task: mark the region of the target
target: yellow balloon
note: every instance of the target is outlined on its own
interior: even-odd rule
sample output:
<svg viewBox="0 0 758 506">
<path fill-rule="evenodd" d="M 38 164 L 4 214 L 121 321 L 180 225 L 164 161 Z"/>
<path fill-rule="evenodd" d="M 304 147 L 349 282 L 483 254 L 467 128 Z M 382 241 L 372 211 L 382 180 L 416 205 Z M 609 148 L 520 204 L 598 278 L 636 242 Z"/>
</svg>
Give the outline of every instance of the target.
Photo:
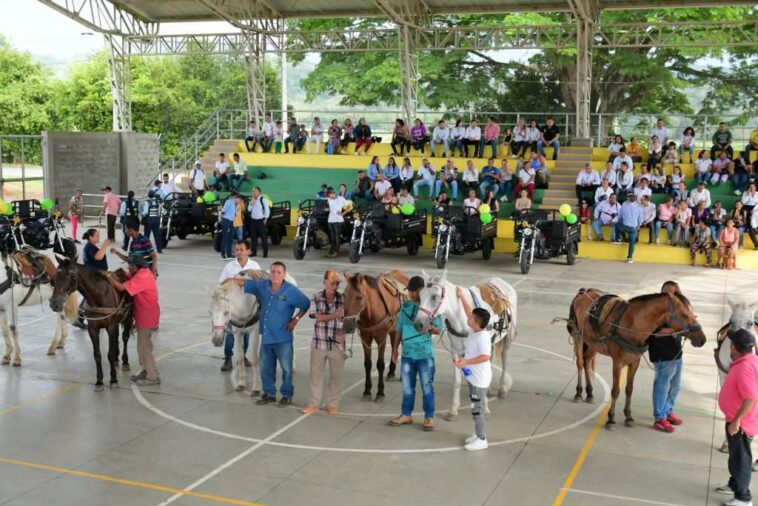
<svg viewBox="0 0 758 506">
<path fill-rule="evenodd" d="M 487 204 L 481 204 L 478 209 L 478 212 L 481 214 L 489 214 L 491 211 L 491 209 L 489 205 Z"/>
<path fill-rule="evenodd" d="M 400 214 L 400 209 L 396 206 L 392 206 L 391 211 L 392 214 Z"/>
<path fill-rule="evenodd" d="M 568 216 L 571 212 L 571 206 L 568 204 L 563 203 L 559 208 L 559 211 L 560 215 L 564 217 Z"/>
</svg>

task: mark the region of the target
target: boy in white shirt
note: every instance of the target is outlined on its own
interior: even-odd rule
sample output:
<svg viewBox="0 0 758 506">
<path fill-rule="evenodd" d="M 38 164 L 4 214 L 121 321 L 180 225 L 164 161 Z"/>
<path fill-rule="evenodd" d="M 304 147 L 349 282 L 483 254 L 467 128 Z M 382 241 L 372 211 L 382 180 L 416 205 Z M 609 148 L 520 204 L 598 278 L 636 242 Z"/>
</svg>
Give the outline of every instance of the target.
<svg viewBox="0 0 758 506">
<path fill-rule="evenodd" d="M 431 150 L 431 156 L 436 156 L 436 145 L 442 145 L 442 157 L 447 158 L 447 148 L 450 135 L 450 129 L 445 124 L 444 120 L 440 120 L 437 127 L 433 130 Z"/>
<path fill-rule="evenodd" d="M 283 130 L 283 126 L 281 121 L 277 121 L 275 125 L 274 134 L 274 148 L 276 154 L 280 154 L 282 150 L 284 132 Z"/>
<path fill-rule="evenodd" d="M 276 125 L 272 122 L 271 113 L 265 113 L 265 119 L 262 125 L 262 129 L 264 136 L 261 144 L 263 152 L 269 152 L 274 143 L 275 131 Z"/>
<path fill-rule="evenodd" d="M 462 288 L 457 286 L 456 293 L 468 318 L 470 329 L 466 342 L 464 359 L 460 359 L 454 356 L 452 361 L 455 366 L 461 369 L 468 381 L 471 401 L 471 411 L 474 419 L 475 433 L 466 439 L 464 448 L 470 451 L 487 449 L 488 445 L 485 429 L 485 419 L 483 409 L 483 403 L 492 378 L 492 372 L 490 360 L 491 350 L 491 342 L 489 333 L 485 330 L 489 324 L 490 314 L 486 309 L 482 308 L 473 309 L 465 297 Z"/>
</svg>

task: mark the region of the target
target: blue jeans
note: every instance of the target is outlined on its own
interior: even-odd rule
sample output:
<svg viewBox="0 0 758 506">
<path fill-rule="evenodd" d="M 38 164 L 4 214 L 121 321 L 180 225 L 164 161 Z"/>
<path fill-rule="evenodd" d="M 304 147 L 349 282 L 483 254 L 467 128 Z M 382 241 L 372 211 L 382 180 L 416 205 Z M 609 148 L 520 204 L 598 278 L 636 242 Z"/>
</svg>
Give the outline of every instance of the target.
<svg viewBox="0 0 758 506">
<path fill-rule="evenodd" d="M 448 141 L 448 145 L 450 149 L 451 153 L 451 156 L 454 156 L 456 148 L 457 148 L 459 152 L 459 156 L 463 157 L 463 141 L 461 140 L 452 140 L 452 139 Z"/>
<path fill-rule="evenodd" d="M 598 239 L 603 239 L 602 231 L 601 226 L 603 226 L 601 222 L 595 219 L 592 223 L 593 228 Z M 613 224 L 609 224 L 611 231 L 611 236 L 610 240 L 613 241 L 615 240 L 617 235 L 615 226 Z"/>
<path fill-rule="evenodd" d="M 233 221 L 226 219 L 222 219 L 222 231 L 221 252 L 222 256 L 232 257 L 233 228 Z"/>
<path fill-rule="evenodd" d="M 237 241 L 241 241 L 244 237 L 244 227 L 234 227 L 233 230 L 233 240 Z"/>
<path fill-rule="evenodd" d="M 280 390 L 282 397 L 292 399 L 294 392 L 294 388 L 292 380 L 293 348 L 292 341 L 285 342 L 272 344 L 261 344 L 260 351 L 260 368 L 263 392 L 270 397 L 276 397 L 276 378 L 277 360 L 282 371 L 282 382 Z"/>
<path fill-rule="evenodd" d="M 429 188 L 429 194 L 430 198 L 434 198 L 434 181 L 428 180 L 423 178 L 416 181 L 413 186 L 413 193 L 414 197 L 419 197 L 419 191 L 420 187 L 424 186 Z"/>
<path fill-rule="evenodd" d="M 695 179 L 697 183 L 703 182 L 707 184 L 710 178 L 710 173 L 706 173 L 702 174 L 696 171 L 695 175 Z"/>
<path fill-rule="evenodd" d="M 672 222 L 667 222 L 665 225 L 668 235 L 668 239 L 670 242 L 673 238 L 674 223 Z M 656 220 L 655 225 L 655 239 L 658 240 L 660 235 L 660 231 L 662 227 L 664 222 L 660 221 L 661 220 Z"/>
<path fill-rule="evenodd" d="M 733 186 L 735 190 L 746 191 L 749 179 L 749 175 L 742 173 L 735 173 L 731 177 Z"/>
<path fill-rule="evenodd" d="M 618 221 L 616 225 L 616 239 L 619 240 L 622 234 L 626 234 L 628 237 L 629 245 L 627 257 L 628 259 L 632 259 L 633 257 L 637 236 L 639 231 L 634 227 L 630 227 L 625 225 Z"/>
<path fill-rule="evenodd" d="M 453 181 L 448 183 L 449 187 L 448 191 L 452 190 L 452 199 L 457 199 L 458 191 L 458 184 L 457 180 L 453 180 Z M 442 189 L 443 185 L 442 179 L 435 182 L 436 191 L 436 195 L 439 195 Z"/>
<path fill-rule="evenodd" d="M 691 144 L 688 149 L 689 150 L 691 163 L 694 163 L 695 158 L 694 157 L 694 150 L 695 152 L 694 144 Z M 683 144 L 680 144 L 679 149 L 680 158 L 683 158 L 684 149 L 685 149 Z"/>
<path fill-rule="evenodd" d="M 712 242 L 717 242 L 721 232 L 725 226 L 723 223 L 719 223 L 721 224 L 713 224 L 709 225 L 709 230 L 710 228 L 711 234 Z"/>
<path fill-rule="evenodd" d="M 486 197 L 489 191 L 492 190 L 496 193 L 494 194 L 497 195 L 500 188 L 498 183 L 490 178 L 485 178 L 480 185 L 480 193 L 482 197 Z"/>
<path fill-rule="evenodd" d="M 548 143 L 549 146 L 553 147 L 554 150 L 553 155 L 553 160 L 557 159 L 560 147 L 560 143 L 558 139 L 556 139 Z M 537 149 L 540 155 L 546 156 L 544 151 L 545 143 L 541 139 L 537 143 Z"/>
<path fill-rule="evenodd" d="M 488 141 L 485 141 L 483 136 L 480 141 L 479 152 L 480 156 L 484 156 L 484 146 L 491 146 L 492 150 L 492 158 L 497 158 L 498 152 L 498 143 L 497 139 Z"/>
<path fill-rule="evenodd" d="M 656 362 L 654 364 L 655 372 L 653 388 L 653 412 L 655 420 L 665 419 L 671 414 L 680 391 L 680 385 L 682 365 L 682 359 L 675 359 L 675 360 Z"/>
<path fill-rule="evenodd" d="M 433 385 L 435 372 L 435 364 L 433 358 L 421 359 L 413 359 L 402 356 L 401 363 L 401 375 L 403 387 L 402 416 L 411 416 L 415 404 L 416 386 L 416 382 L 417 374 L 420 380 L 423 396 L 423 408 L 425 418 L 433 418 L 435 413 L 435 394 Z"/>
<path fill-rule="evenodd" d="M 235 340 L 233 333 L 227 333 L 225 340 L 224 347 L 224 354 L 225 358 L 231 358 L 233 355 L 233 349 Z M 249 333 L 245 333 L 243 341 L 243 350 L 246 355 L 249 346 Z"/>
</svg>

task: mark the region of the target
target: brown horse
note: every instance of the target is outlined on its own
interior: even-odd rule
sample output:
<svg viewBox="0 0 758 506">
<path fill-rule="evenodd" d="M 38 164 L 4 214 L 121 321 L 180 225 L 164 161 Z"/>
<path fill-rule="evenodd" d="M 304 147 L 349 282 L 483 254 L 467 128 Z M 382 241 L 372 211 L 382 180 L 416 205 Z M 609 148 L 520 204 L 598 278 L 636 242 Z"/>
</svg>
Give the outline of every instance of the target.
<svg viewBox="0 0 758 506">
<path fill-rule="evenodd" d="M 664 285 L 664 292 L 635 297 L 627 301 L 617 296 L 608 294 L 596 289 L 580 289 L 571 304 L 567 328 L 573 339 L 578 373 L 575 401 L 582 400 L 582 371 L 586 382 L 586 402 L 593 401 L 592 378 L 596 353 L 611 356 L 613 363 L 613 377 L 612 398 L 606 426 L 610 428 L 615 422 L 615 407 L 620 389 L 620 378 L 622 367 L 627 366 L 626 402 L 624 410 L 626 426 L 632 427 L 634 421 L 631 411 L 631 400 L 634 384 L 634 379 L 642 354 L 647 352 L 647 339 L 665 336 L 679 336 L 690 339 L 694 347 L 705 345 L 706 337 L 687 299 L 678 290 L 667 290 Z"/>
<path fill-rule="evenodd" d="M 387 377 L 387 381 L 395 376 L 397 357 L 400 341 L 400 335 L 395 329 L 396 317 L 405 298 L 404 289 L 409 279 L 406 274 L 398 269 L 375 277 L 362 274 L 350 275 L 346 273 L 345 304 L 345 314 L 343 329 L 349 335 L 359 330 L 364 353 L 364 365 L 366 377 L 363 399 L 370 400 L 372 387 L 371 373 L 372 369 L 372 343 L 376 342 L 378 349 L 377 369 L 378 373 L 378 387 L 375 402 L 382 402 L 384 398 L 384 356 L 388 333 L 390 337 L 392 354 Z"/>
<path fill-rule="evenodd" d="M 97 372 L 96 390 L 103 390 L 103 372 L 99 340 L 100 330 L 105 328 L 109 337 L 108 360 L 110 367 L 110 387 L 118 386 L 117 374 L 119 354 L 119 326 L 123 326 L 122 341 L 123 339 L 122 370 L 129 371 L 127 345 L 132 325 L 132 298 L 125 292 L 117 292 L 106 278 L 109 274 L 115 276 L 122 282 L 126 279 L 123 269 L 110 273 L 76 263 L 75 261 L 59 257 L 59 264 L 55 272 L 53 293 L 49 303 L 52 311 L 59 311 L 68 296 L 78 290 L 85 299 L 84 309 L 87 321 L 89 335 L 92 343 Z"/>
</svg>

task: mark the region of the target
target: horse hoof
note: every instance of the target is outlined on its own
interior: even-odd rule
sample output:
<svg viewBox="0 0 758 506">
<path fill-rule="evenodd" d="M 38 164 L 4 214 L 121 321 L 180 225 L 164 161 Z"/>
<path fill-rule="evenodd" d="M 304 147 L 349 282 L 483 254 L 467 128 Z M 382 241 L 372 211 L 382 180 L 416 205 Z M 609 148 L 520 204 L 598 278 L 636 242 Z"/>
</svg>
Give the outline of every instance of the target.
<svg viewBox="0 0 758 506">
<path fill-rule="evenodd" d="M 3 357 L 2 360 L 2 365 L 6 365 L 10 364 L 10 358 L 8 357 Z"/>
<path fill-rule="evenodd" d="M 582 402 L 583 398 L 581 394 L 577 394 L 573 397 L 573 401 L 576 403 Z"/>
<path fill-rule="evenodd" d="M 592 396 L 588 396 L 585 400 L 586 403 L 590 404 L 594 403 L 594 397 Z"/>
<path fill-rule="evenodd" d="M 58 344 L 56 347 L 56 349 L 64 349 L 64 344 Z"/>
<path fill-rule="evenodd" d="M 111 389 L 118 388 L 119 384 L 118 385 L 118 381 L 114 381 L 110 382 L 109 386 Z"/>
<path fill-rule="evenodd" d="M 624 423 L 626 427 L 631 428 L 635 427 L 635 423 L 634 419 L 626 419 Z"/>
<path fill-rule="evenodd" d="M 387 382 L 396 381 L 398 379 L 394 373 L 392 374 L 387 373 L 386 380 Z"/>
<path fill-rule="evenodd" d="M 361 399 L 362 402 L 367 402 L 371 401 L 371 394 L 369 393 L 364 393 Z"/>
<path fill-rule="evenodd" d="M 505 398 L 507 393 L 505 390 L 500 390 L 502 391 L 498 391 L 497 396 L 498 399 L 503 399 Z"/>
<path fill-rule="evenodd" d="M 606 422 L 605 427 L 606 429 L 610 430 L 615 428 L 615 426 L 616 422 L 610 420 Z"/>
<path fill-rule="evenodd" d="M 449 422 L 456 421 L 458 418 L 458 414 L 450 413 L 445 416 L 445 420 Z"/>
<path fill-rule="evenodd" d="M 14 360 L 12 365 L 14 366 L 12 367 L 20 367 L 21 365 L 21 361 L 19 358 L 18 360 Z"/>
<path fill-rule="evenodd" d="M 104 385 L 102 384 L 96 384 L 94 388 L 94 391 L 99 392 L 104 390 Z"/>
<path fill-rule="evenodd" d="M 259 390 L 251 390 L 250 395 L 252 397 L 260 397 L 261 395 L 261 391 Z"/>
<path fill-rule="evenodd" d="M 55 349 L 50 349 L 47 351 L 47 355 L 50 356 L 54 356 L 56 354 Z"/>
<path fill-rule="evenodd" d="M 375 399 L 375 402 L 378 403 L 383 403 L 385 399 L 385 395 L 383 394 L 378 394 Z"/>
<path fill-rule="evenodd" d="M 130 366 L 127 362 L 127 364 L 123 364 L 121 367 L 121 369 L 123 372 L 127 372 L 130 371 Z"/>
<path fill-rule="evenodd" d="M 239 392 L 244 391 L 245 385 L 238 385 L 235 390 Z"/>
</svg>

